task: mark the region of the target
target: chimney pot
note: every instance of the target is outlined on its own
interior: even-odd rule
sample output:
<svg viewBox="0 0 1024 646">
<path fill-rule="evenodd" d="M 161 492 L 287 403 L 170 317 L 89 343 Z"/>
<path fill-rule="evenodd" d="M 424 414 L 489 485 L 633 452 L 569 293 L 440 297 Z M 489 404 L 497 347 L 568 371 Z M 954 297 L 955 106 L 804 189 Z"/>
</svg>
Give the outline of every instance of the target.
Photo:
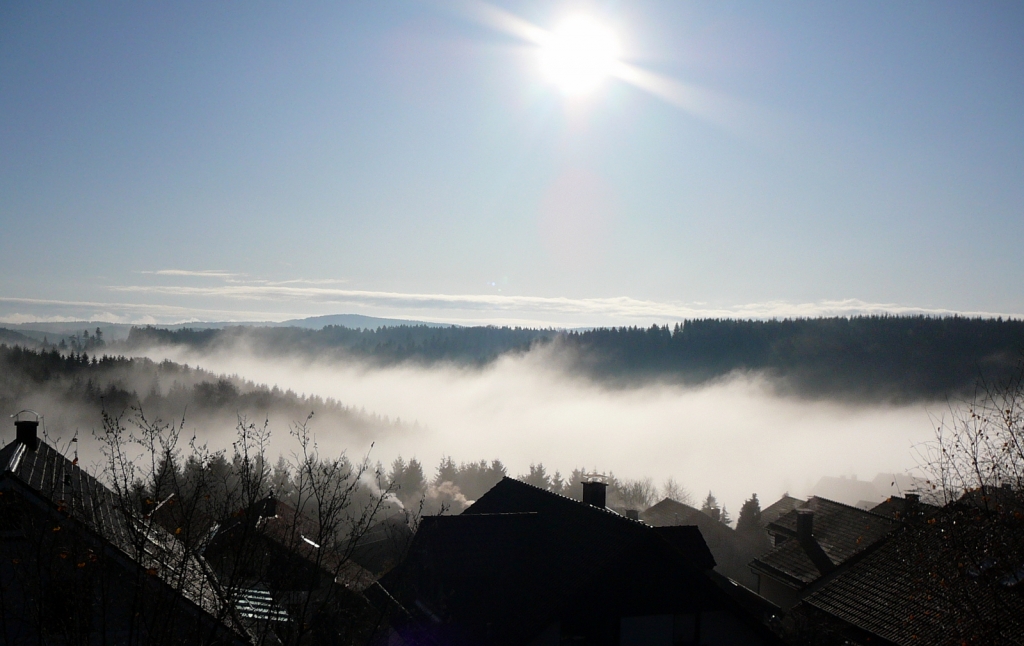
<svg viewBox="0 0 1024 646">
<path fill-rule="evenodd" d="M 806 542 L 812 540 L 814 516 L 813 510 L 807 509 L 797 510 L 797 538 L 802 542 Z"/>
<path fill-rule="evenodd" d="M 918 504 L 920 500 L 919 494 L 913 493 L 906 494 L 906 499 L 909 504 L 914 505 Z"/>
<path fill-rule="evenodd" d="M 582 483 L 583 489 L 583 502 L 592 506 L 601 508 L 605 508 L 606 504 L 606 483 L 595 481 L 586 481 Z"/>
</svg>

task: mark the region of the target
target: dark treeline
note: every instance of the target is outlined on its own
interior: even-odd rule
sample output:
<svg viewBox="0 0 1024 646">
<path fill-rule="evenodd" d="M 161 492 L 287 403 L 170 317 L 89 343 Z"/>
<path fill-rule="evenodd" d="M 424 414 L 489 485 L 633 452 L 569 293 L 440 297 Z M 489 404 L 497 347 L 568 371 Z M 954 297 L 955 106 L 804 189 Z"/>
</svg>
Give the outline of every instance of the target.
<svg viewBox="0 0 1024 646">
<path fill-rule="evenodd" d="M 599 329 L 565 335 L 565 342 L 574 349 L 579 366 L 598 378 L 621 380 L 650 376 L 674 377 L 688 383 L 702 383 L 738 371 L 761 371 L 774 378 L 779 389 L 806 396 L 901 401 L 958 396 L 973 390 L 979 379 L 998 380 L 1013 372 L 1024 349 L 1024 321 L 953 317 L 942 318 L 873 316 L 865 317 L 754 321 L 732 320 L 697 320 L 669 327 Z"/>
<path fill-rule="evenodd" d="M 14 412 L 22 408 L 64 411 L 67 424 L 83 423 L 87 425 L 99 419 L 99 412 L 104 410 L 115 415 L 132 408 L 141 408 L 147 415 L 167 419 L 179 418 L 186 414 L 190 422 L 215 422 L 218 427 L 240 414 L 254 418 L 273 415 L 283 421 L 303 420 L 313 411 L 321 421 L 357 431 L 378 431 L 393 427 L 399 422 L 348 407 L 332 399 L 315 396 L 301 396 L 289 390 L 259 385 L 236 376 L 227 377 L 168 361 L 158 363 L 147 359 L 46 350 L 0 345 L 0 410 Z"/>
<path fill-rule="evenodd" d="M 444 361 L 482 367 L 507 352 L 524 352 L 539 344 L 553 344 L 567 364 L 590 377 L 613 384 L 626 385 L 653 378 L 697 385 L 737 372 L 758 372 L 768 375 L 780 391 L 807 397 L 900 402 L 958 397 L 971 391 L 980 379 L 996 380 L 1011 372 L 1024 351 L 1024 321 L 999 319 L 874 316 L 866 317 L 755 321 L 724 319 L 695 320 L 669 326 L 606 328 L 568 332 L 501 327 L 447 328 L 404 326 L 367 330 L 330 326 L 317 331 L 294 328 L 238 328 L 172 331 L 150 327 L 133 329 L 127 343 L 130 350 L 158 344 L 187 346 L 199 350 L 237 347 L 241 342 L 261 354 L 353 357 L 379 365 L 410 362 L 428 365 Z"/>
<path fill-rule="evenodd" d="M 414 458 L 406 462 L 401 456 L 392 461 L 387 480 L 393 485 L 392 492 L 405 506 L 415 508 L 419 500 L 427 500 L 436 510 L 440 506 L 453 511 L 459 511 L 485 493 L 504 477 L 509 476 L 545 490 L 578 500 L 583 498 L 583 482 L 597 474 L 606 485 L 607 505 L 624 513 L 628 509 L 644 510 L 664 497 L 688 504 L 693 504 L 693 497 L 683 486 L 669 478 L 660 489 L 649 476 L 636 479 L 620 479 L 612 472 L 577 467 L 563 476 L 559 470 L 551 474 L 542 463 L 531 464 L 528 472 L 512 476 L 500 459 L 474 461 L 457 463 L 450 457 L 443 457 L 431 477 L 420 462 Z M 717 503 L 709 492 L 710 505 L 705 504 L 705 511 L 716 520 L 728 524 L 731 520 L 723 508 L 724 516 L 719 516 Z"/>
<path fill-rule="evenodd" d="M 405 362 L 425 363 L 450 362 L 473 365 L 483 365 L 508 352 L 526 351 L 536 341 L 550 339 L 556 335 L 556 331 L 503 327 L 430 327 L 425 325 L 385 327 L 375 329 L 349 328 L 334 325 L 315 330 L 293 327 L 282 328 L 264 327 L 231 327 L 220 329 L 191 329 L 169 330 L 155 327 L 133 328 L 125 344 L 130 350 L 155 345 L 183 345 L 204 351 L 224 347 L 233 348 L 238 342 L 245 342 L 254 352 L 270 354 L 305 354 L 311 356 L 322 356 L 325 352 L 357 357 L 383 365 Z"/>
</svg>

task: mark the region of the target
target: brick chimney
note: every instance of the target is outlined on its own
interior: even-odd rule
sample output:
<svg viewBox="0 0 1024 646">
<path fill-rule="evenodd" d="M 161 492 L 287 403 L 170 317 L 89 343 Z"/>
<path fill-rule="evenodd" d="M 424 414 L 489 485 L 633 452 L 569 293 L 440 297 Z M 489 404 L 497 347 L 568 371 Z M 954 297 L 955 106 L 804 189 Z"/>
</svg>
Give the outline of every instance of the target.
<svg viewBox="0 0 1024 646">
<path fill-rule="evenodd" d="M 797 509 L 797 539 L 804 552 L 822 575 L 827 574 L 835 569 L 835 566 L 813 535 L 814 517 L 814 511 L 810 509 Z"/>
<path fill-rule="evenodd" d="M 583 503 L 600 508 L 605 508 L 606 504 L 606 493 L 607 483 L 592 480 L 582 482 L 583 490 Z"/>
<path fill-rule="evenodd" d="M 802 543 L 812 540 L 814 516 L 813 510 L 807 509 L 799 509 L 797 512 L 797 538 Z"/>
<path fill-rule="evenodd" d="M 39 441 L 38 434 L 38 429 L 40 416 L 33 411 L 27 410 L 23 410 L 15 415 L 16 437 L 16 441 L 22 443 L 30 450 L 37 450 Z M 19 419 L 20 415 L 24 413 L 30 413 L 36 416 L 36 420 L 23 420 Z"/>
</svg>

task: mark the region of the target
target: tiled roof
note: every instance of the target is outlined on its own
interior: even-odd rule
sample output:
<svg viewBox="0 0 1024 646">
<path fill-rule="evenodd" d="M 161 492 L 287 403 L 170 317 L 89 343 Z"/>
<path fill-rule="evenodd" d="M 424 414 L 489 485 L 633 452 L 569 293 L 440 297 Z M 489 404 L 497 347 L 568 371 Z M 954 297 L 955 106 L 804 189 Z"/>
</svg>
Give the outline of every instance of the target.
<svg viewBox="0 0 1024 646">
<path fill-rule="evenodd" d="M 302 559 L 331 577 L 337 583 L 358 592 L 375 582 L 375 576 L 350 558 L 335 545 L 322 546 L 317 542 L 327 538 L 333 542 L 326 531 L 322 532 L 318 523 L 289 504 L 271 497 L 261 500 L 220 526 L 211 542 L 211 551 L 248 535 L 242 528 L 247 522 L 254 532 L 250 536 L 267 540 L 277 545 L 282 549 Z"/>
<path fill-rule="evenodd" d="M 795 498 L 787 494 L 782 496 L 779 500 L 765 508 L 761 512 L 761 523 L 766 526 L 776 520 L 781 516 L 804 504 L 805 501 Z"/>
<path fill-rule="evenodd" d="M 166 584 L 214 617 L 227 617 L 220 599 L 203 563 L 185 550 L 183 545 L 161 527 L 122 507 L 116 495 L 99 481 L 45 442 L 40 440 L 35 450 L 28 449 L 23 443 L 15 441 L 0 449 L 0 479 L 13 478 L 37 494 L 58 513 L 74 520 L 118 550 L 144 570 L 157 576 Z"/>
<path fill-rule="evenodd" d="M 62 512 L 83 523 L 90 529 L 122 549 L 131 543 L 133 533 L 127 523 L 125 514 L 119 510 L 116 496 L 97 480 L 46 443 L 40 441 L 36 450 L 29 450 L 24 443 L 14 441 L 0 449 L 0 475 L 9 473 L 36 492 Z"/>
<path fill-rule="evenodd" d="M 897 520 L 907 520 L 908 513 L 918 515 L 929 515 L 940 509 L 936 506 L 917 501 L 912 502 L 905 498 L 897 496 L 891 496 L 886 500 L 869 508 L 871 512 L 883 516 Z"/>
<path fill-rule="evenodd" d="M 685 526 L 694 526 L 698 527 L 702 535 L 714 554 L 717 546 L 732 543 L 735 539 L 735 530 L 691 506 L 667 498 L 640 513 L 640 519 L 656 527 Z"/>
<path fill-rule="evenodd" d="M 838 566 L 875 545 L 899 525 L 897 521 L 860 509 L 818 497 L 813 497 L 800 508 L 814 510 L 813 537 L 832 566 Z M 770 529 L 780 534 L 795 537 L 777 546 L 751 563 L 752 567 L 784 580 L 798 587 L 814 582 L 822 575 L 821 567 L 815 563 L 814 556 L 796 539 L 798 510 L 794 509 L 771 523 Z"/>
<path fill-rule="evenodd" d="M 707 527 L 726 532 L 734 531 L 726 525 L 712 518 L 708 515 L 693 507 L 669 498 L 666 498 L 640 513 L 640 518 L 646 522 L 656 526 L 687 525 L 695 525 L 703 528 Z"/>
<path fill-rule="evenodd" d="M 640 513 L 640 519 L 656 527 L 693 526 L 698 528 L 713 556 L 716 562 L 716 571 L 747 586 L 756 587 L 756 580 L 748 566 L 750 560 L 763 553 L 769 548 L 767 534 L 758 531 L 756 535 L 747 533 L 740 533 L 695 508 L 671 499 L 667 498 Z"/>
<path fill-rule="evenodd" d="M 1014 571 L 1024 576 L 1024 530 L 1020 517 L 976 515 L 951 506 L 933 517 L 902 528 L 880 547 L 806 597 L 803 603 L 840 619 L 856 628 L 901 645 L 980 643 L 991 644 L 1020 644 L 1024 638 L 1024 598 Z M 1009 561 L 1009 567 L 983 572 L 969 566 L 979 557 L 983 565 L 989 557 L 993 566 L 1001 559 Z M 984 547 L 986 539 L 1001 534 L 999 555 Z"/>
</svg>

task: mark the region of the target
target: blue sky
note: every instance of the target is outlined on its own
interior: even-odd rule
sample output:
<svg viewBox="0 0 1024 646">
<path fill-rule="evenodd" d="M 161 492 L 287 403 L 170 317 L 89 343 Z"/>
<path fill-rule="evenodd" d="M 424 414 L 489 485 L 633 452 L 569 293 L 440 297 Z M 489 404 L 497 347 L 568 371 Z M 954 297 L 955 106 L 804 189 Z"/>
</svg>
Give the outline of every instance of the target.
<svg viewBox="0 0 1024 646">
<path fill-rule="evenodd" d="M 348 312 L 447 321 L 579 325 L 664 323 L 690 316 L 787 316 L 878 311 L 1024 315 L 1024 5 L 1016 3 L 501 2 L 396 2 L 381 3 L 3 3 L 0 14 L 0 321 L 93 318 L 123 321 L 246 320 Z M 511 15 L 547 31 L 574 13 L 594 16 L 616 33 L 626 61 L 672 90 L 660 95 L 613 77 L 584 97 L 567 97 L 540 74 L 536 46 L 481 16 Z"/>
</svg>

